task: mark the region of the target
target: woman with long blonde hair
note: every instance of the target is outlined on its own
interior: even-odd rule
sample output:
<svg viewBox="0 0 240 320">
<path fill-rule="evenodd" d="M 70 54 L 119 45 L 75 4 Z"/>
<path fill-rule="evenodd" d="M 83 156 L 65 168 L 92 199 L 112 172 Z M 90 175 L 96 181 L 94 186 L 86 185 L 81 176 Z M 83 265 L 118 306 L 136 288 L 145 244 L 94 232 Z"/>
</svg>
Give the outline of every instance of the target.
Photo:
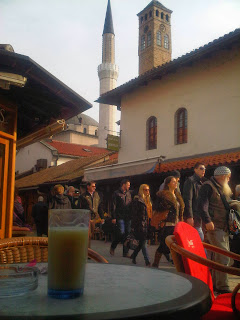
<svg viewBox="0 0 240 320">
<path fill-rule="evenodd" d="M 135 237 L 139 242 L 138 247 L 136 248 L 131 256 L 132 262 L 136 265 L 136 258 L 140 250 L 142 250 L 146 266 L 150 266 L 149 255 L 146 246 L 146 241 L 148 237 L 149 220 L 152 216 L 152 205 L 150 195 L 150 190 L 148 184 L 142 184 L 139 189 L 138 195 L 134 197 L 132 205 L 132 225 L 133 233 Z"/>
</svg>

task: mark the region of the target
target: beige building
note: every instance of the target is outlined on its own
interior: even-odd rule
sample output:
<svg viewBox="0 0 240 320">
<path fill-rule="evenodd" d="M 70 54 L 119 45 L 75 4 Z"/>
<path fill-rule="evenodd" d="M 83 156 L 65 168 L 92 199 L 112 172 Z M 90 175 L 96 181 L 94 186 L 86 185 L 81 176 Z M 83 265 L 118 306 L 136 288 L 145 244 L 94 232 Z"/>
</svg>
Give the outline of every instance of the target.
<svg viewBox="0 0 240 320">
<path fill-rule="evenodd" d="M 129 167 L 135 165 L 142 168 L 142 173 L 148 171 L 143 168 L 147 162 L 152 173 L 154 170 L 154 164 L 165 159 L 165 163 L 175 163 L 175 169 L 192 168 L 196 160 L 209 155 L 209 165 L 218 165 L 223 160 L 228 163 L 237 159 L 228 159 L 227 155 L 237 151 L 239 156 L 240 145 L 239 141 L 240 131 L 239 121 L 240 117 L 240 28 L 206 45 L 172 61 L 166 62 L 171 56 L 171 32 L 170 27 L 171 11 L 157 1 L 153 1 L 138 14 L 140 26 L 139 31 L 139 46 L 141 42 L 142 33 L 147 23 L 148 31 L 152 30 L 154 36 L 149 44 L 149 48 L 145 47 L 139 55 L 139 66 L 140 76 L 113 90 L 100 96 L 97 102 L 116 105 L 121 112 L 121 147 L 119 153 L 119 164 L 114 167 L 86 171 L 86 177 L 92 177 L 88 173 L 94 174 L 97 180 L 97 173 L 101 171 L 101 176 L 112 177 L 128 176 L 132 175 Z M 164 23 L 165 31 L 169 36 L 169 52 L 161 50 L 156 51 L 158 39 L 154 30 L 157 24 L 160 28 Z M 150 53 L 154 54 L 154 58 L 149 62 Z M 154 172 L 161 171 L 158 164 Z M 176 162 L 181 160 L 181 167 L 177 166 Z M 163 21 L 159 21 L 163 12 Z M 157 67 L 155 61 L 160 61 Z M 158 17 L 155 10 L 159 10 Z M 165 21 L 168 13 L 168 22 Z M 111 171 L 111 175 L 106 173 Z M 149 18 L 150 11 L 152 16 Z"/>
<path fill-rule="evenodd" d="M 67 125 L 67 129 L 53 136 L 53 140 L 61 141 L 63 142 L 72 143 L 91 146 L 92 145 L 98 145 L 98 122 L 89 116 L 84 114 L 80 114 L 66 121 Z"/>
</svg>

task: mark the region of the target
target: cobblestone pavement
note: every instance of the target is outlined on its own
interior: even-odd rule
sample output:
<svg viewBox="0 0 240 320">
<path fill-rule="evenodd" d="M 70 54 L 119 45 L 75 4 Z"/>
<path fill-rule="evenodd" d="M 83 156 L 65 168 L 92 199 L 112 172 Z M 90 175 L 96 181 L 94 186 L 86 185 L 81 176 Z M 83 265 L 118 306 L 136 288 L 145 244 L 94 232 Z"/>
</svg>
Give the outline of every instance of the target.
<svg viewBox="0 0 240 320">
<path fill-rule="evenodd" d="M 133 265 L 131 259 L 123 257 L 122 254 L 122 246 L 123 245 L 119 244 L 115 251 L 114 256 L 111 256 L 109 251 L 110 249 L 110 242 L 106 242 L 101 240 L 91 240 L 91 248 L 96 251 L 107 259 L 109 263 L 118 264 Z M 168 262 L 164 256 L 162 256 L 159 266 L 161 268 L 172 270 L 176 270 L 173 264 Z M 236 276 L 229 275 L 229 284 L 232 291 L 239 282 L 240 284 L 240 277 Z M 152 263 L 154 259 L 155 252 L 158 246 L 156 245 L 148 245 L 147 247 L 149 252 L 150 262 Z M 141 250 L 138 255 L 136 260 L 138 266 L 145 266 L 145 264 Z M 132 252 L 130 249 L 129 253 L 131 254 Z"/>
</svg>

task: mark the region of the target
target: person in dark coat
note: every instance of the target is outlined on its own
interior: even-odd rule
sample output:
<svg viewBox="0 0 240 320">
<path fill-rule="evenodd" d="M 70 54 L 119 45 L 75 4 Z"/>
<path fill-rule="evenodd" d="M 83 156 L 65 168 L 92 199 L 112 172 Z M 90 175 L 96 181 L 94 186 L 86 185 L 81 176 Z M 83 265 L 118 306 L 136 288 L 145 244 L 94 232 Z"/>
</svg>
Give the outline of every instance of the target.
<svg viewBox="0 0 240 320">
<path fill-rule="evenodd" d="M 89 181 L 91 182 L 87 182 L 87 188 L 86 192 L 85 192 L 79 196 L 77 206 L 78 209 L 86 209 L 91 211 L 91 220 L 99 220 L 99 218 L 103 219 L 104 215 L 103 203 L 102 198 L 99 193 L 96 189 L 96 183 L 93 181 Z"/>
<path fill-rule="evenodd" d="M 76 199 L 74 198 L 75 188 L 73 186 L 69 186 L 66 191 L 66 195 L 68 198 L 71 204 L 72 209 L 76 209 L 76 206 L 77 208 L 75 201 L 76 203 Z"/>
<path fill-rule="evenodd" d="M 202 185 L 207 179 L 204 177 L 206 169 L 204 164 L 199 162 L 197 162 L 194 167 L 194 174 L 186 180 L 184 184 L 182 196 L 185 204 L 184 217 L 185 221 L 196 229 L 198 232 L 202 241 L 204 240 L 204 234 L 202 228 L 202 222 L 201 218 L 198 214 L 197 209 L 197 204 L 199 191 Z"/>
<path fill-rule="evenodd" d="M 131 208 L 132 196 L 129 190 L 130 186 L 130 182 L 127 178 L 121 181 L 121 185 L 120 189 L 116 190 L 113 195 L 113 203 L 112 216 L 113 218 L 112 223 L 116 225 L 114 237 L 115 237 L 111 245 L 110 250 L 110 254 L 114 256 L 114 251 L 117 246 L 120 242 L 124 243 L 131 229 Z M 123 244 L 123 257 L 128 257 L 128 248 Z"/>
<path fill-rule="evenodd" d="M 68 198 L 68 197 L 63 194 L 64 192 L 64 188 L 63 186 L 59 184 L 60 185 L 55 185 L 53 190 L 54 194 L 52 198 L 50 199 L 49 204 L 49 209 L 71 209 L 71 203 Z"/>
<path fill-rule="evenodd" d="M 48 235 L 48 208 L 47 204 L 42 200 L 44 200 L 42 196 L 40 196 L 38 197 L 38 201 L 32 208 L 32 216 L 35 222 L 37 231 L 37 236 L 42 236 L 42 234 Z"/>
<path fill-rule="evenodd" d="M 183 221 L 184 202 L 180 194 L 177 190 L 177 182 L 175 177 L 170 176 L 165 179 L 165 183 L 164 190 L 157 192 L 157 197 L 154 204 L 153 211 L 153 216 L 152 220 L 154 221 L 156 216 L 158 215 L 162 216 L 162 212 L 164 215 L 163 222 L 163 226 L 160 232 L 160 245 L 156 251 L 154 261 L 152 267 L 158 268 L 159 262 L 163 253 L 168 258 L 170 251 L 165 242 L 166 237 L 173 234 L 175 226 L 179 221 Z"/>
<path fill-rule="evenodd" d="M 152 203 L 151 203 L 149 186 L 145 184 L 142 184 L 139 189 L 138 195 L 134 197 L 132 204 L 132 216 L 131 225 L 135 239 L 139 240 L 139 244 L 137 248 L 136 248 L 131 256 L 132 262 L 136 265 L 136 258 L 140 250 L 142 250 L 146 266 L 150 266 L 149 256 L 146 245 L 147 245 L 148 234 L 149 226 L 149 216 L 151 216 L 152 207 Z"/>
</svg>

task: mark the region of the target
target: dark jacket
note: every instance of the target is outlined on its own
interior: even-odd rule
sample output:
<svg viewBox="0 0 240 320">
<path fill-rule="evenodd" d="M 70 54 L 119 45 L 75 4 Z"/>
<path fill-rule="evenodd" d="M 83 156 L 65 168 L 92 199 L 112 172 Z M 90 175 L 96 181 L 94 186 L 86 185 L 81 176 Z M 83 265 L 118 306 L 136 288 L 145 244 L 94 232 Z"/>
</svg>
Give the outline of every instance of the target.
<svg viewBox="0 0 240 320">
<path fill-rule="evenodd" d="M 163 191 L 158 191 L 156 195 L 157 195 L 156 199 L 154 203 L 153 210 L 158 212 L 169 211 L 167 218 L 165 221 L 177 224 L 176 223 L 183 220 L 184 202 L 179 192 L 175 190 L 175 197 L 170 191 L 166 190 L 161 190 Z M 177 201 L 179 204 L 179 211 L 177 216 L 177 214 Z"/>
<path fill-rule="evenodd" d="M 103 202 L 98 192 L 96 191 L 95 191 L 92 196 L 87 190 L 86 192 L 80 195 L 78 199 L 77 208 L 80 209 L 86 209 L 91 211 L 91 219 L 97 219 L 100 217 L 102 220 L 104 216 Z"/>
<path fill-rule="evenodd" d="M 182 196 L 185 204 L 184 217 L 184 219 L 193 218 L 195 227 L 197 227 L 201 226 L 201 218 L 198 214 L 197 209 L 197 203 L 199 192 L 200 189 L 203 183 L 207 179 L 200 179 L 200 177 L 194 173 L 194 175 L 190 177 L 186 180 L 184 184 Z"/>
<path fill-rule="evenodd" d="M 127 221 L 131 220 L 131 205 L 132 199 L 131 192 L 129 191 L 123 192 L 121 188 L 120 189 L 115 191 L 113 195 L 113 204 L 112 215 L 113 219 L 117 219 L 118 220 L 122 219 Z"/>
<path fill-rule="evenodd" d="M 138 196 L 135 196 L 133 201 L 132 204 L 132 215 L 131 226 L 134 232 L 134 235 L 137 240 L 143 240 L 147 239 L 148 233 L 148 221 L 147 208 L 145 203 L 143 199 Z"/>
<path fill-rule="evenodd" d="M 33 217 L 35 222 L 46 221 L 47 221 L 48 217 L 48 209 L 47 204 L 42 201 L 40 201 L 33 205 L 32 210 L 32 217 Z"/>
<path fill-rule="evenodd" d="M 201 188 L 199 193 L 197 210 L 199 215 L 202 219 L 205 224 L 212 222 L 214 223 L 215 228 L 220 229 L 227 231 L 227 221 L 228 213 L 221 199 L 219 191 L 223 192 L 222 186 L 212 177 L 210 181 L 206 181 Z M 216 187 L 217 184 L 217 189 Z"/>
<path fill-rule="evenodd" d="M 58 194 L 58 195 L 53 196 L 49 203 L 49 209 L 71 209 L 71 204 L 67 196 Z"/>
<path fill-rule="evenodd" d="M 77 201 L 75 197 L 67 194 L 66 196 L 67 196 L 71 204 L 72 209 L 76 209 L 77 207 L 76 203 Z"/>
</svg>

